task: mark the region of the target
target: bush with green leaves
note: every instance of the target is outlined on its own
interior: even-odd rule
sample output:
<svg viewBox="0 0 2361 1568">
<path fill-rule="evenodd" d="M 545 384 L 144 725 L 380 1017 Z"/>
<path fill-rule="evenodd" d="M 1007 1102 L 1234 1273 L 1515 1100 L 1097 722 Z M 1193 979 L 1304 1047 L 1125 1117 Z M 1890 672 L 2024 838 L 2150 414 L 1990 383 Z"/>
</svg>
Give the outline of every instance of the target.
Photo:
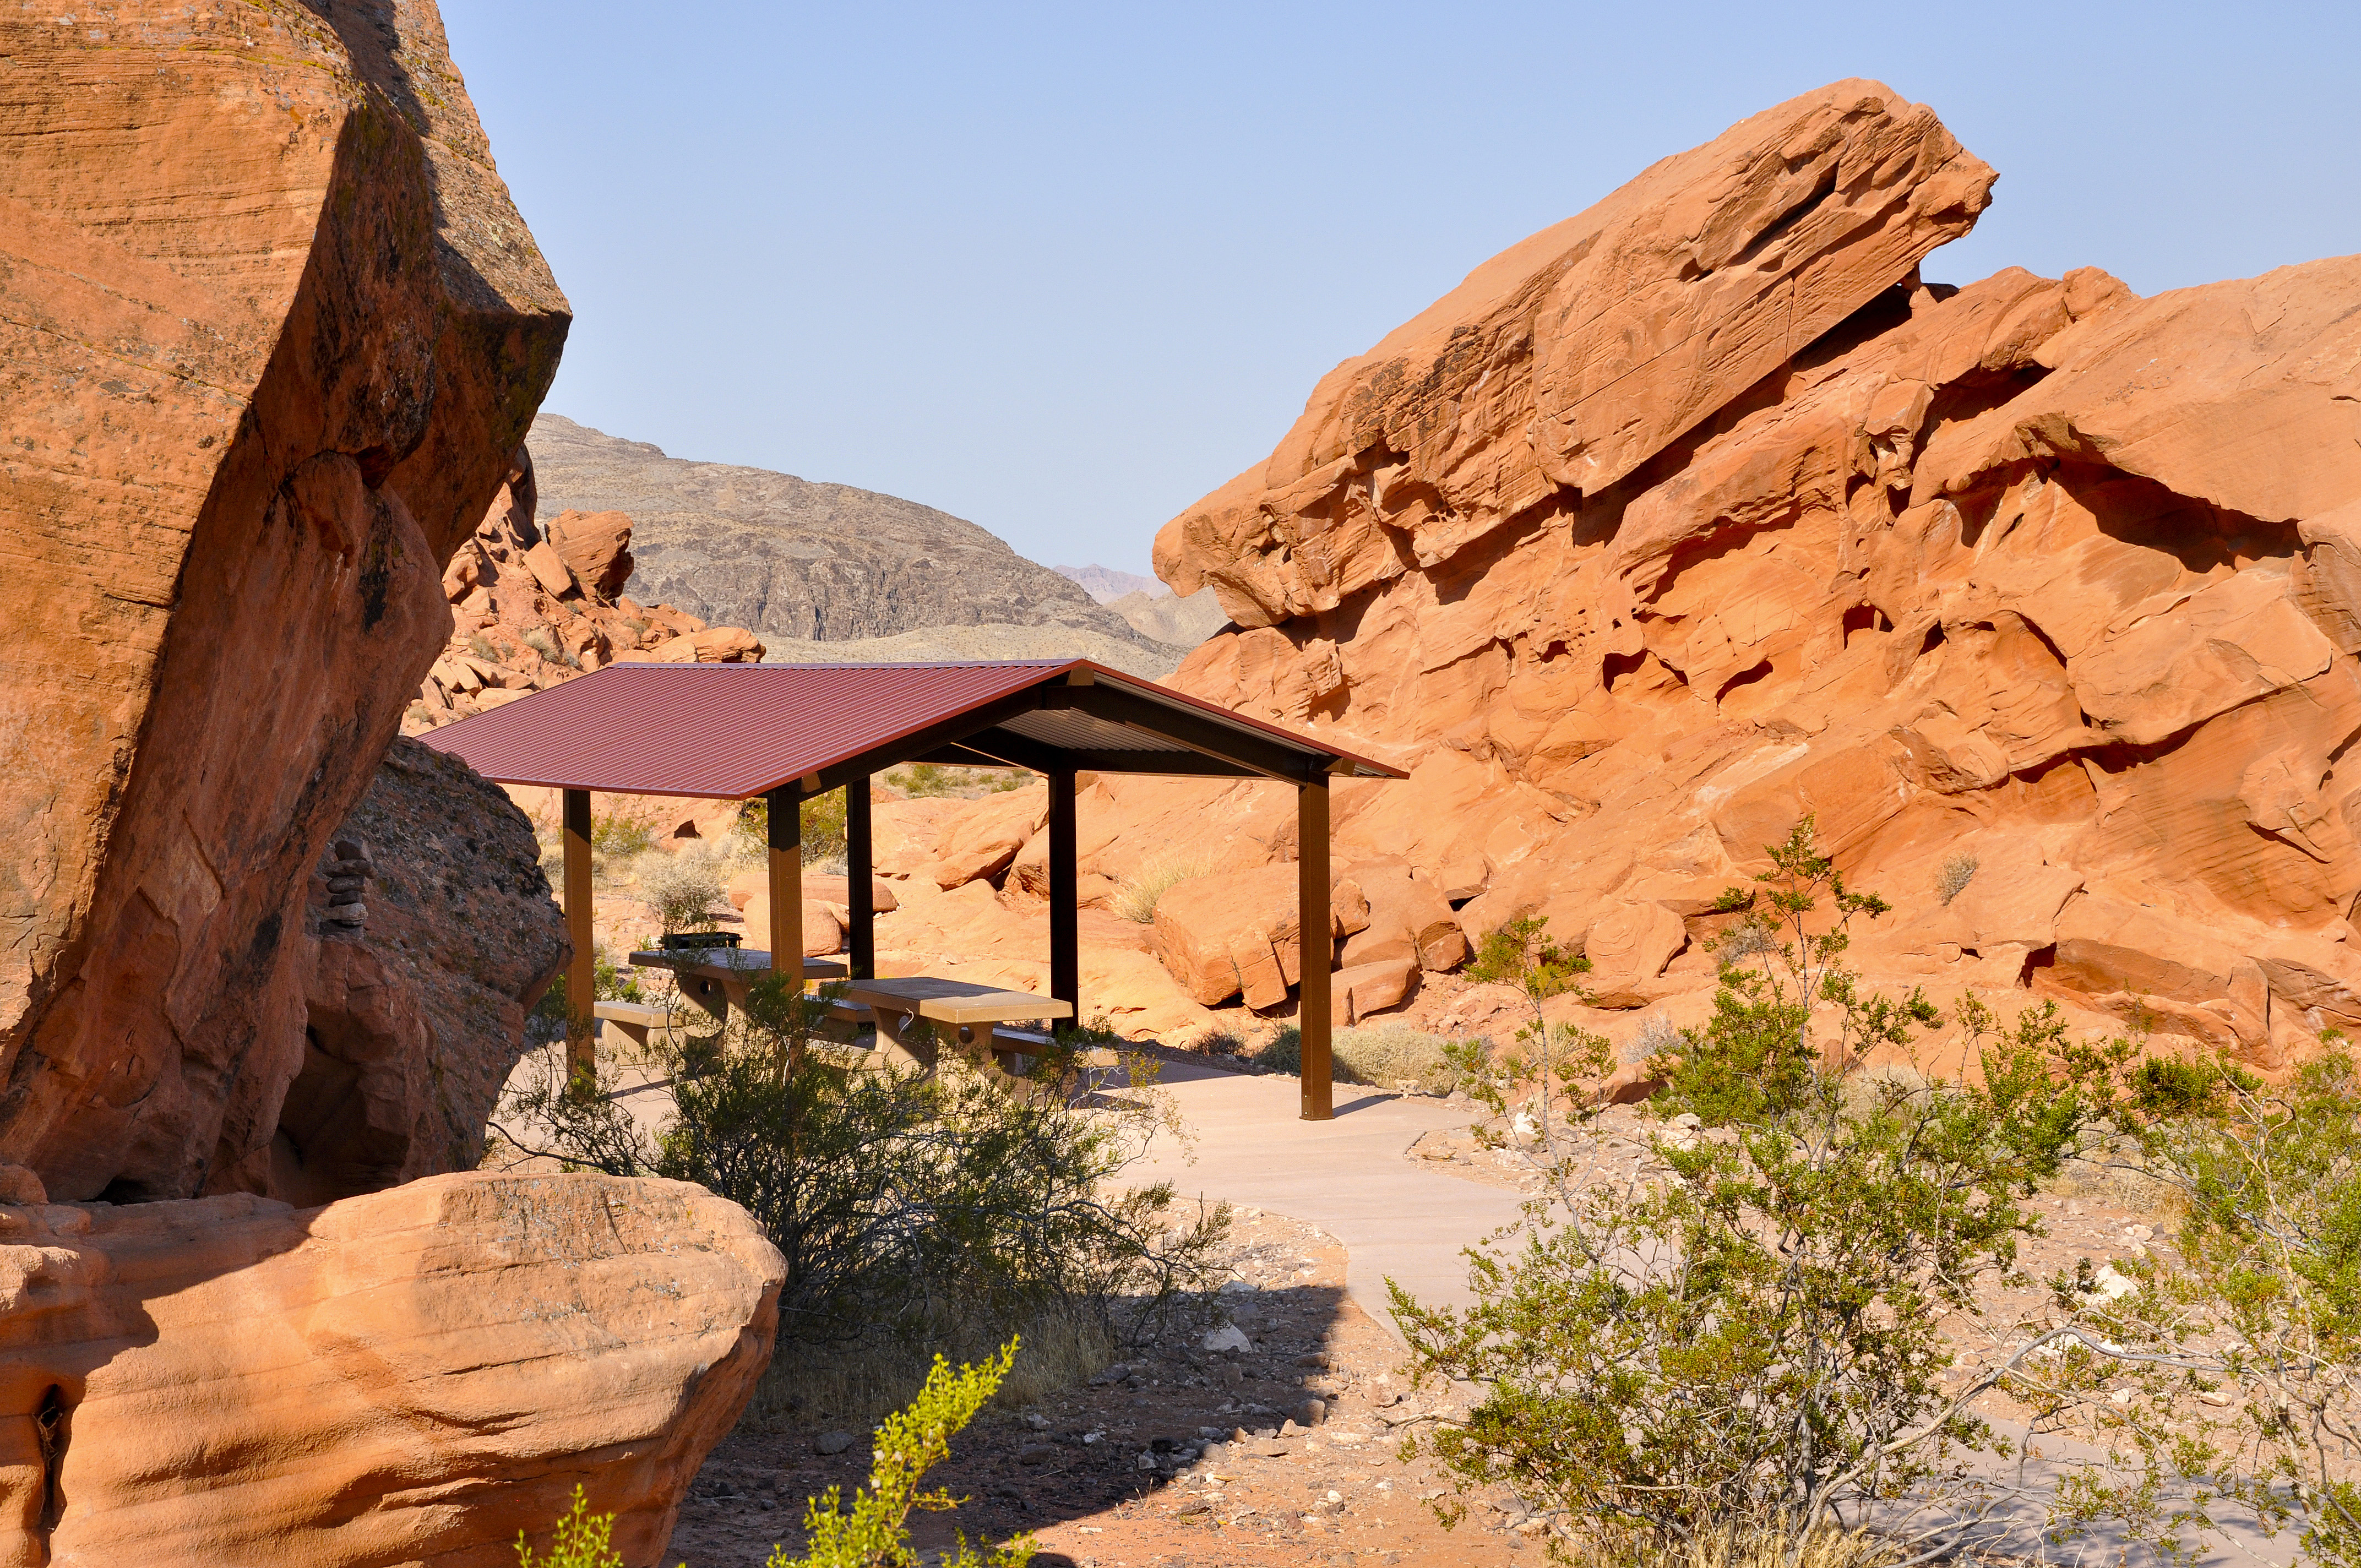
<svg viewBox="0 0 2361 1568">
<path fill-rule="evenodd" d="M 955 1373 L 939 1354 L 923 1387 L 906 1409 L 889 1416 L 875 1431 L 870 1484 L 845 1507 L 837 1487 L 807 1502 L 805 1520 L 807 1555 L 790 1558 L 783 1547 L 774 1547 L 765 1568 L 903 1568 L 918 1561 L 910 1549 L 906 1520 L 913 1510 L 949 1511 L 961 1503 L 947 1492 L 918 1490 L 926 1473 L 950 1455 L 949 1439 L 963 1429 L 992 1397 L 1010 1370 L 1019 1345 L 1013 1339 L 983 1364 L 961 1365 Z M 961 1533 L 953 1551 L 938 1555 L 939 1568 L 1025 1568 L 1038 1549 L 1029 1533 L 981 1551 Z"/>
<path fill-rule="evenodd" d="M 799 858 L 806 866 L 833 861 L 846 855 L 848 845 L 848 804 L 843 787 L 802 801 L 799 810 Z M 758 795 L 742 803 L 735 828 L 741 847 L 758 860 L 767 851 L 769 823 L 768 800 Z"/>
<path fill-rule="evenodd" d="M 622 1557 L 610 1546 L 614 1514 L 590 1515 L 583 1487 L 577 1484 L 573 1494 L 571 1509 L 555 1522 L 550 1552 L 538 1555 L 521 1530 L 515 1545 L 520 1568 L 628 1568 Z"/>
<path fill-rule="evenodd" d="M 567 977 L 561 972 L 535 1005 L 529 1020 L 530 1037 L 537 1044 L 563 1037 L 567 1025 Z M 595 1000 L 637 1002 L 643 999 L 636 974 L 617 965 L 611 955 L 602 948 L 594 951 L 593 991 Z"/>
<path fill-rule="evenodd" d="M 823 1342 L 875 1332 L 959 1350 L 1049 1312 L 1090 1313 L 1124 1337 L 1146 1328 L 1208 1282 L 1227 1215 L 1219 1208 L 1175 1222 L 1169 1183 L 1124 1188 L 1123 1177 L 1170 1119 L 1083 1106 L 1094 1080 L 1073 1048 L 1054 1048 L 1023 1084 L 976 1069 L 948 1046 L 934 1071 L 886 1066 L 843 1067 L 819 1032 L 829 995 L 798 994 L 775 979 L 759 984 L 720 1033 L 652 1047 L 650 1066 L 671 1081 L 673 1116 L 652 1135 L 614 1096 L 622 1086 L 610 1065 L 572 1081 L 551 1056 L 532 1058 L 503 1102 L 498 1130 L 510 1146 L 583 1168 L 692 1180 L 745 1207 L 785 1257 L 782 1335 Z"/>
<path fill-rule="evenodd" d="M 1984 1281 L 2015 1276 L 2017 1245 L 2037 1223 L 2024 1201 L 2081 1135 L 2092 1111 L 2054 1009 L 2033 1009 L 2006 1029 L 1986 1010 L 1967 1017 L 1960 1047 L 1980 1059 L 1981 1083 L 1916 1072 L 1872 1076 L 1866 1093 L 1847 1084 L 1847 1069 L 1874 1049 L 1900 1051 L 1939 1019 L 1923 999 L 1862 995 L 1844 960 L 1851 924 L 1885 907 L 1846 886 L 1806 820 L 1770 853 L 1770 869 L 1724 898 L 1721 984 L 1710 1021 L 1683 1035 L 1658 1113 L 1693 1113 L 1702 1125 L 1653 1138 L 1664 1176 L 1605 1179 L 1542 1099 L 1531 1157 L 1551 1180 L 1521 1225 L 1470 1254 L 1474 1307 L 1427 1307 L 1389 1283 L 1417 1376 L 1470 1380 L 1482 1395 L 1465 1418 L 1418 1440 L 1466 1489 L 1507 1482 L 1559 1520 L 1550 1550 L 1641 1560 L 1709 1538 L 1779 1534 L 1804 1544 L 1874 1515 L 1910 1552 L 1955 1549 L 1972 1541 L 1986 1497 L 1983 1458 L 2007 1447 L 1970 1406 L 2014 1365 L 2006 1357 L 1948 1382 L 1955 1354 L 1944 1329 L 1985 1314 Z M 1548 1019 L 1542 1004 L 1577 987 L 1580 966 L 1536 921 L 1517 921 L 1488 938 L 1480 964 L 1526 993 L 1533 1013 L 1510 1077 L 1587 1078 L 1609 1061 L 1604 1040 Z M 1477 1080 L 1478 1094 L 1504 1110 L 1503 1080 Z"/>
<path fill-rule="evenodd" d="M 2268 1085 L 2227 1058 L 2139 1060 L 2123 1071 L 2111 1113 L 2132 1146 L 2120 1157 L 2178 1194 L 2183 1213 L 2170 1247 L 2097 1290 L 2089 1272 L 2051 1281 L 2059 1299 L 2092 1298 L 2090 1326 L 2065 1337 L 2032 1391 L 2052 1414 L 2078 1413 L 2108 1457 L 2073 1470 L 2061 1486 L 2052 1522 L 2070 1530 L 2102 1521 L 2178 1559 L 2235 1544 L 2239 1526 L 2273 1537 L 2291 1530 L 2303 1560 L 2351 1568 L 2361 1563 L 2361 1069 L 2339 1040 L 2279 1086 Z"/>
</svg>

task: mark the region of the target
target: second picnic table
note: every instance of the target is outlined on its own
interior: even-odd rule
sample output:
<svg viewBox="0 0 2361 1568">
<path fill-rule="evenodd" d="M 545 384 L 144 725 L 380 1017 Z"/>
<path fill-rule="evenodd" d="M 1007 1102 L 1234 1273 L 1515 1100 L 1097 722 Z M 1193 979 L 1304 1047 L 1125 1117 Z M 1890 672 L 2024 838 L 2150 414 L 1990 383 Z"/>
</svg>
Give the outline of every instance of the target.
<svg viewBox="0 0 2361 1568">
<path fill-rule="evenodd" d="M 868 1008 L 874 1021 L 878 1050 L 887 1060 L 924 1067 L 933 1067 L 934 1049 L 928 1042 L 906 1039 L 917 1020 L 949 1028 L 958 1044 L 991 1059 L 1015 1076 L 1022 1076 L 1048 1042 L 1043 1035 L 1001 1029 L 1001 1025 L 1025 1021 L 1071 1018 L 1074 1009 L 1065 1001 L 962 981 L 917 976 L 851 981 L 845 992 L 845 1001 Z"/>
</svg>

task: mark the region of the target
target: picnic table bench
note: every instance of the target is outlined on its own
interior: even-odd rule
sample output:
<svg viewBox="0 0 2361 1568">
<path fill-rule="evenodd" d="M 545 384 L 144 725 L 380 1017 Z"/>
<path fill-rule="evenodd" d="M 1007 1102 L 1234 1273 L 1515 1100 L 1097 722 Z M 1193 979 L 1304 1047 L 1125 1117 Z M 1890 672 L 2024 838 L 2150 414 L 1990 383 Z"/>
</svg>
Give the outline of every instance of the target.
<svg viewBox="0 0 2361 1568">
<path fill-rule="evenodd" d="M 720 1023 L 726 1023 L 730 1006 L 744 1007 L 752 984 L 769 977 L 772 955 L 766 950 L 734 948 L 714 948 L 696 951 L 635 950 L 628 956 L 631 966 L 664 970 L 675 975 L 681 994 Z M 850 973 L 846 964 L 836 960 L 807 957 L 803 960 L 806 980 L 838 980 Z"/>
<path fill-rule="evenodd" d="M 1008 1076 L 1022 1078 L 1048 1045 L 1046 1034 L 1002 1026 L 1028 1020 L 1071 1018 L 1074 1009 L 1062 1000 L 961 981 L 920 976 L 852 981 L 842 1000 L 867 1010 L 875 1025 L 878 1055 L 885 1061 L 932 1069 L 937 1056 L 934 1034 L 943 1028 L 982 1065 L 989 1063 Z M 932 1027 L 924 1031 L 914 1027 L 921 1020 Z"/>
</svg>

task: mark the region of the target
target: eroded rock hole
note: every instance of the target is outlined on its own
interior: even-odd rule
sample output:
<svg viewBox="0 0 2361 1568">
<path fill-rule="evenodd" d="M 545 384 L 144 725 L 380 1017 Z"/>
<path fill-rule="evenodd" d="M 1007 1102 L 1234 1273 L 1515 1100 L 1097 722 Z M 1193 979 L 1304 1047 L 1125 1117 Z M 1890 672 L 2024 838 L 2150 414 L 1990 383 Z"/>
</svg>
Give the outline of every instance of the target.
<svg viewBox="0 0 2361 1568">
<path fill-rule="evenodd" d="M 61 1481 L 62 1462 L 70 1437 L 70 1413 L 61 1387 L 52 1384 L 45 1392 L 34 1416 L 36 1438 L 42 1463 L 43 1492 L 38 1528 L 45 1533 L 55 1530 L 62 1517 L 65 1502 Z"/>
</svg>

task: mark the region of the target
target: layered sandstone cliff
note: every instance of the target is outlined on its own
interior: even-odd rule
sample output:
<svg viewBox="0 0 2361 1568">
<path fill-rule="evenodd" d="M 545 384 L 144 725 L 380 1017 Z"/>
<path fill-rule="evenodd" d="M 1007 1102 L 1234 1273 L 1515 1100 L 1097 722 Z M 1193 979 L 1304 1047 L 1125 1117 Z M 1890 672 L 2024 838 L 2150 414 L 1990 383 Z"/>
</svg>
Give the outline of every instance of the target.
<svg viewBox="0 0 2361 1568">
<path fill-rule="evenodd" d="M 1845 82 L 1764 112 L 1488 262 L 1428 311 L 1325 378 L 1278 450 L 1161 531 L 1158 570 L 1180 593 L 1210 586 L 1236 624 L 1192 653 L 1174 684 L 1252 714 L 1325 731 L 1411 766 L 1410 782 L 1338 788 L 1337 865 L 1398 859 L 1449 902 L 1471 938 L 1522 911 L 1590 948 L 1602 999 L 1619 1007 L 1697 1003 L 1712 987 L 1710 903 L 1807 812 L 1850 875 L 1897 904 L 1857 952 L 1880 981 L 2056 995 L 2091 1022 L 2129 1018 L 2277 1063 L 2324 1027 L 2361 1027 L 2361 961 L 2348 920 L 2361 889 L 2361 797 L 2344 762 L 2361 708 L 2361 258 L 2332 259 L 2144 300 L 2095 269 L 2048 280 L 2012 269 L 1960 290 L 1921 283 L 1918 261 L 1974 221 L 1993 179 L 1926 110 L 1874 82 Z M 1288 805 L 1273 788 L 1104 779 L 1082 799 L 1086 870 L 1119 879 L 1179 851 L 1218 869 L 1292 857 Z"/>
<path fill-rule="evenodd" d="M 439 583 L 445 561 L 480 518 L 556 366 L 567 309 L 499 179 L 428 3 L 219 11 L 135 3 L 64 24 L 47 13 L 0 19 L 9 86 L 0 93 L 1 400 L 12 410 L 0 504 L 7 517 L 14 625 L 0 644 L 0 1157 L 38 1170 L 59 1198 L 159 1198 L 263 1185 L 282 1098 L 302 1068 L 307 954 L 301 910 L 310 870 L 374 770 L 451 624 Z"/>
</svg>

